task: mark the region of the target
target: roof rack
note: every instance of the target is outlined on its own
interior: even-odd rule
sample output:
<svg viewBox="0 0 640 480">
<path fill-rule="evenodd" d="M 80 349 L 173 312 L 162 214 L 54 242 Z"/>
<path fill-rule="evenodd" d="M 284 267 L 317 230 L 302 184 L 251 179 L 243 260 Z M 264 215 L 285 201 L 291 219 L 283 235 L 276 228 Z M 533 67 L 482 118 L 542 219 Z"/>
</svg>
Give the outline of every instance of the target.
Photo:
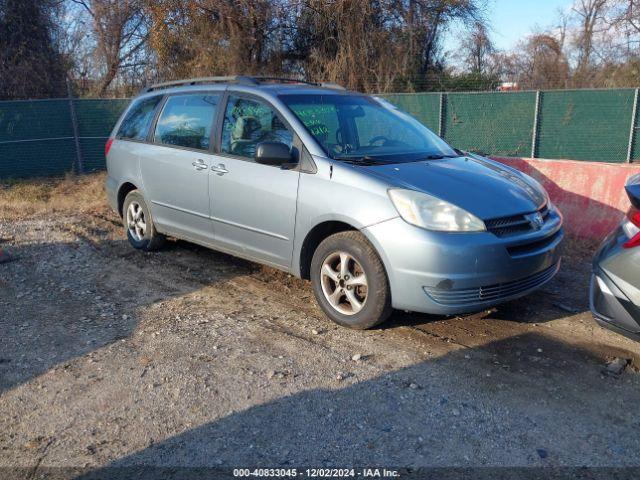
<svg viewBox="0 0 640 480">
<path fill-rule="evenodd" d="M 305 80 L 298 78 L 284 77 L 270 76 L 255 76 L 251 77 L 245 77 L 255 81 L 259 84 L 271 82 L 280 83 L 299 83 L 309 85 L 336 89 L 345 90 L 345 88 L 338 84 L 329 82 L 313 82 Z"/>
<path fill-rule="evenodd" d="M 229 83 L 236 83 L 252 85 L 257 85 L 257 82 L 253 81 L 250 77 L 238 76 L 214 76 L 210 77 L 201 77 L 157 83 L 143 88 L 142 93 L 147 93 L 153 91 L 180 86 L 186 86 L 202 84 Z"/>
<path fill-rule="evenodd" d="M 266 83 L 298 83 L 328 88 L 344 90 L 346 88 L 334 83 L 324 83 L 312 82 L 294 78 L 267 76 L 247 76 L 236 75 L 232 76 L 223 76 L 203 77 L 163 82 L 144 87 L 141 93 L 147 93 L 168 88 L 180 86 L 187 86 L 203 84 L 228 83 L 232 83 L 244 85 L 257 86 Z"/>
</svg>

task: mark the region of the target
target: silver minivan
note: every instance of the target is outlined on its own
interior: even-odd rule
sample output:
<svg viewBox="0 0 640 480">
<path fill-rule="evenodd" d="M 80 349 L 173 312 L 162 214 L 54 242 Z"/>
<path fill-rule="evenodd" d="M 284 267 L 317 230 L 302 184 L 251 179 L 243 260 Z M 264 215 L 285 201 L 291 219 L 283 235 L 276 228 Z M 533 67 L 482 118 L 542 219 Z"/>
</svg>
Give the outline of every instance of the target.
<svg viewBox="0 0 640 480">
<path fill-rule="evenodd" d="M 147 251 L 160 248 L 167 236 L 180 238 L 310 279 L 319 306 L 334 322 L 353 328 L 370 328 L 387 319 L 393 308 L 444 315 L 476 311 L 529 293 L 550 280 L 560 268 L 560 245 L 563 239 L 562 218 L 539 183 L 527 175 L 489 159 L 452 148 L 424 126 L 383 99 L 346 91 L 339 86 L 261 77 L 221 77 L 163 83 L 146 88 L 131 104 L 117 123 L 106 145 L 108 175 L 106 185 L 110 202 L 123 219 L 128 239 L 134 248 Z"/>
</svg>

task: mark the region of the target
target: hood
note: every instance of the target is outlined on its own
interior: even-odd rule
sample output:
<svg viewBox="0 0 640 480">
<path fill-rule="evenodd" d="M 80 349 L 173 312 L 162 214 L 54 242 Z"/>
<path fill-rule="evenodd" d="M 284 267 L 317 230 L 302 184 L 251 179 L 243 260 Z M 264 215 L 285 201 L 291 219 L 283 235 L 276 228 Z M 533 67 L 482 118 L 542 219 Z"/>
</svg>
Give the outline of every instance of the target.
<svg viewBox="0 0 640 480">
<path fill-rule="evenodd" d="M 487 219 L 532 212 L 542 207 L 546 200 L 546 196 L 524 174 L 496 162 L 476 156 L 462 156 L 455 158 L 450 158 L 404 163 L 377 165 L 366 167 L 370 172 L 385 179 L 395 186 L 425 192 L 462 208 L 482 219 Z"/>
</svg>

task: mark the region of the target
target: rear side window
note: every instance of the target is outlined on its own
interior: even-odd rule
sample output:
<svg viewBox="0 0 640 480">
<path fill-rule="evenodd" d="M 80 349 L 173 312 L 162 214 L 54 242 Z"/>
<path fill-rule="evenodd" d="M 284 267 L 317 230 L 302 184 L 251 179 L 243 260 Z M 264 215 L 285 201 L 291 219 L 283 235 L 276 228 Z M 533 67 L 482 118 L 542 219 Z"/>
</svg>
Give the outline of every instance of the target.
<svg viewBox="0 0 640 480">
<path fill-rule="evenodd" d="M 142 140 L 146 139 L 148 133 L 154 116 L 155 109 L 162 97 L 160 95 L 146 99 L 140 100 L 133 105 L 129 110 L 122 122 L 117 133 L 118 138 L 137 140 Z"/>
<path fill-rule="evenodd" d="M 220 97 L 219 95 L 204 94 L 175 95 L 168 99 L 158 120 L 154 136 L 154 141 L 161 144 L 178 146 L 202 150 L 208 150 L 210 145 L 210 139 L 212 127 Z"/>
</svg>

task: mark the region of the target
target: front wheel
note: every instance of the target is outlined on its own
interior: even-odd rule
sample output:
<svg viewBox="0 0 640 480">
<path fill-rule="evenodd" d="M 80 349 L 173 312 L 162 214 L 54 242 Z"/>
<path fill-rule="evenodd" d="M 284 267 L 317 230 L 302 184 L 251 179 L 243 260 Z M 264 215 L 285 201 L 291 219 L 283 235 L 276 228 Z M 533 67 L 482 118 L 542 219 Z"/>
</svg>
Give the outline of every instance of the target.
<svg viewBox="0 0 640 480">
<path fill-rule="evenodd" d="M 388 279 L 382 261 L 375 250 L 362 233 L 355 231 L 348 231 L 335 234 L 322 241 L 314 253 L 311 266 L 311 279 L 315 296 L 321 308 L 329 318 L 340 325 L 355 329 L 366 329 L 374 327 L 387 319 L 391 312 L 391 297 Z"/>
</svg>

